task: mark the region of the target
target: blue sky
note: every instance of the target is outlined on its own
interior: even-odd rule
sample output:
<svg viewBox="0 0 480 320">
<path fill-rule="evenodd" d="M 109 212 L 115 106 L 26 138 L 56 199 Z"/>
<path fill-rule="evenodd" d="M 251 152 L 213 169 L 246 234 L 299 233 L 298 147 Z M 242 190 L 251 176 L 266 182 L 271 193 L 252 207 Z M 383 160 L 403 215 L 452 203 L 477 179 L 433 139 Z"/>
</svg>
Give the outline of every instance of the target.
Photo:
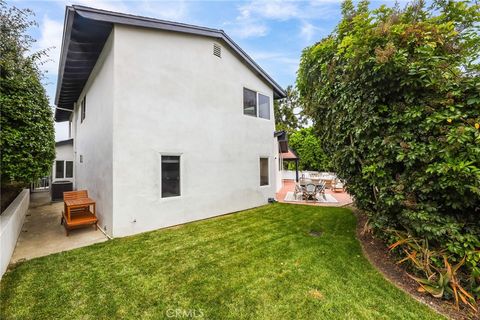
<svg viewBox="0 0 480 320">
<path fill-rule="evenodd" d="M 222 29 L 236 42 L 283 87 L 295 83 L 296 72 L 302 49 L 312 44 L 331 33 L 340 18 L 341 0 L 281 1 L 119 1 L 95 0 L 80 0 L 78 1 L 10 1 L 9 3 L 19 7 L 27 7 L 35 12 L 39 26 L 29 31 L 37 40 L 34 46 L 34 50 L 50 48 L 50 57 L 42 67 L 47 73 L 45 84 L 52 106 L 56 84 L 65 6 L 71 4 L 77 4 L 114 11 L 122 12 Z M 66 139 L 68 134 L 66 124 L 56 124 L 56 141 Z M 393 5 L 395 1 L 371 1 L 371 8 L 384 4 Z"/>
</svg>

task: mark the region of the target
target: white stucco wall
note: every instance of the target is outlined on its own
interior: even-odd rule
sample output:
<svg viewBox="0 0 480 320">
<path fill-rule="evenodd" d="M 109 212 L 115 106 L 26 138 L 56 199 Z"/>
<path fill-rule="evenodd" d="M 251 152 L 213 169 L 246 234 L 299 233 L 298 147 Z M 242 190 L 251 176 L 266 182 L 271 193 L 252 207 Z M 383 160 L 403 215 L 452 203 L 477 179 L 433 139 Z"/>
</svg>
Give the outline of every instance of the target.
<svg viewBox="0 0 480 320">
<path fill-rule="evenodd" d="M 114 67 L 113 44 L 114 32 L 112 32 L 104 47 L 102 52 L 76 105 L 72 121 L 72 135 L 74 139 L 74 155 L 75 159 L 74 168 L 75 186 L 76 190 L 87 189 L 90 197 L 96 201 L 97 215 L 99 219 L 99 227 L 106 229 L 108 233 L 112 234 L 113 216 L 113 184 L 112 165 L 113 109 Z M 80 103 L 86 94 L 86 116 L 82 123 L 80 117 Z M 80 163 L 80 156 L 84 158 Z"/>
<path fill-rule="evenodd" d="M 113 161 L 113 236 L 122 236 L 259 206 L 267 203 L 267 198 L 275 196 L 277 165 L 274 138 L 273 89 L 252 72 L 222 43 L 222 59 L 212 54 L 214 40 L 210 38 L 122 26 L 115 26 L 114 64 Z M 181 154 L 181 197 L 161 199 L 160 191 L 160 154 Z M 270 120 L 243 115 L 243 87 L 257 91 L 270 97 Z M 269 157 L 269 186 L 259 186 L 259 157 Z M 105 122 L 111 111 L 98 116 L 99 121 Z M 87 185 L 88 178 L 79 171 L 77 177 L 83 176 L 82 185 Z M 97 174 L 110 170 L 97 168 L 92 171 Z M 112 146 L 108 146 L 100 152 L 104 155 Z M 106 138 L 98 135 L 95 143 Z M 101 161 L 108 164 L 108 156 Z M 86 162 L 92 156 L 86 154 Z M 93 109 L 90 102 L 88 109 Z"/>
<path fill-rule="evenodd" d="M 0 279 L 6 271 L 15 248 L 17 240 L 22 228 L 25 217 L 29 207 L 30 197 L 30 189 L 24 189 L 6 209 L 0 216 Z"/>
<path fill-rule="evenodd" d="M 73 144 L 63 144 L 65 145 L 56 146 L 55 151 L 56 149 L 56 155 L 55 160 L 53 164 L 52 175 L 52 181 L 59 181 L 57 180 L 66 181 L 72 181 L 74 180 L 73 176 L 72 178 L 57 178 L 55 172 L 56 174 L 56 161 L 74 161 L 75 159 L 74 160 Z M 75 161 L 74 163 L 74 168 L 75 166 Z M 75 168 L 74 171 L 75 173 Z"/>
</svg>

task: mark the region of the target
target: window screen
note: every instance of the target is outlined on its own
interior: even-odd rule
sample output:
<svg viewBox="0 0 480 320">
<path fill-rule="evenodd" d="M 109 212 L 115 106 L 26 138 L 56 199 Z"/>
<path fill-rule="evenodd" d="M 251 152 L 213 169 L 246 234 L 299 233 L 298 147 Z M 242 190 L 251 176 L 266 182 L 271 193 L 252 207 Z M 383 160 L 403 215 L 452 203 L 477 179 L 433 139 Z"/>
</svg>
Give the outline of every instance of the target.
<svg viewBox="0 0 480 320">
<path fill-rule="evenodd" d="M 55 177 L 58 178 L 64 178 L 64 161 L 56 161 L 56 168 Z"/>
<path fill-rule="evenodd" d="M 266 119 L 270 119 L 270 102 L 269 97 L 261 94 L 258 95 L 259 103 L 259 117 L 262 118 Z"/>
<path fill-rule="evenodd" d="M 73 178 L 73 161 L 66 161 L 65 177 L 68 178 Z"/>
<path fill-rule="evenodd" d="M 162 183 L 161 190 L 162 198 L 180 196 L 180 156 L 161 156 L 161 175 Z"/>
<path fill-rule="evenodd" d="M 244 114 L 247 115 L 253 116 L 257 117 L 257 105 L 256 92 L 245 88 L 243 90 L 244 110 Z"/>
<path fill-rule="evenodd" d="M 260 186 L 264 186 L 269 184 L 268 167 L 268 158 L 260 158 Z"/>
</svg>

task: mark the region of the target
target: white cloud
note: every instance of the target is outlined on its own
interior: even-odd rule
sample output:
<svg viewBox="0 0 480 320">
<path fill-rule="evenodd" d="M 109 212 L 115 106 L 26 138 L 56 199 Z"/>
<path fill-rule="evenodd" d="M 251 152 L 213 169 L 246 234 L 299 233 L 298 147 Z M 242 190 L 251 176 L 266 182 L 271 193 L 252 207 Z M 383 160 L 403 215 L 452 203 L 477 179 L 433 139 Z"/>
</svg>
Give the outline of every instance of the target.
<svg viewBox="0 0 480 320">
<path fill-rule="evenodd" d="M 294 57 L 291 53 L 264 51 L 254 51 L 250 53 L 251 57 L 261 65 L 270 70 L 282 70 L 287 73 L 294 73 L 297 71 L 299 63 L 299 57 Z"/>
<path fill-rule="evenodd" d="M 297 3 L 293 2 L 271 1 L 253 1 L 243 5 L 239 7 L 240 17 L 245 18 L 263 17 L 264 18 L 276 20 L 286 20 L 298 17 L 301 13 L 297 5 Z"/>
<path fill-rule="evenodd" d="M 176 21 L 184 21 L 189 19 L 188 10 L 188 4 L 184 1 L 177 1 L 173 2 L 169 1 L 141 1 L 138 6 L 131 8 L 139 14 L 160 19 Z"/>
<path fill-rule="evenodd" d="M 301 26 L 300 33 L 301 37 L 307 42 L 311 42 L 313 38 L 320 39 L 322 35 L 323 37 L 324 30 L 321 28 L 317 27 L 310 23 L 306 21 L 303 21 Z"/>
<path fill-rule="evenodd" d="M 61 46 L 63 31 L 63 23 L 49 18 L 46 14 L 42 20 L 40 24 L 40 36 L 38 40 L 35 44 L 33 48 L 34 51 L 49 49 L 48 54 L 49 58 L 41 65 L 41 69 L 51 74 L 57 74 L 58 70 L 58 61 L 60 56 Z"/>
<path fill-rule="evenodd" d="M 127 12 L 129 8 L 123 1 L 93 0 L 66 0 L 64 1 L 59 1 L 59 2 L 63 7 L 66 5 L 81 5 L 96 8 L 110 11 L 123 12 Z"/>
<path fill-rule="evenodd" d="M 266 25 L 264 24 L 257 24 L 252 22 L 250 23 L 244 22 L 246 23 L 239 23 L 233 28 L 232 33 L 233 35 L 238 37 L 241 38 L 245 38 L 260 37 L 264 36 L 268 33 L 268 29 Z"/>
<path fill-rule="evenodd" d="M 230 27 L 232 34 L 242 38 L 258 37 L 267 35 L 269 31 L 269 22 L 276 21 L 298 20 L 301 24 L 300 36 L 306 41 L 310 41 L 315 34 L 322 30 L 313 25 L 308 21 L 329 20 L 338 18 L 340 0 L 313 0 L 309 2 L 299 1 L 283 1 L 279 0 L 269 1 L 252 0 L 237 7 L 238 15 L 234 21 L 224 24 Z"/>
<path fill-rule="evenodd" d="M 145 16 L 160 19 L 176 21 L 188 19 L 188 4 L 185 0 L 175 1 L 153 1 L 143 0 L 139 1 L 103 0 L 66 0 L 58 2 L 63 6 L 68 5 L 80 5 L 111 11 Z"/>
</svg>

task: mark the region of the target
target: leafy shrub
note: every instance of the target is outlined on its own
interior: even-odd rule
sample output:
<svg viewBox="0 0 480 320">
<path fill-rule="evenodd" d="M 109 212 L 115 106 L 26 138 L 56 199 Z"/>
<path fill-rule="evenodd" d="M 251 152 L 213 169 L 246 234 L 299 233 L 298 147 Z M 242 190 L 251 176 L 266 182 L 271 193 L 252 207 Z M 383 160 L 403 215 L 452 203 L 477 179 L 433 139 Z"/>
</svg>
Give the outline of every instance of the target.
<svg viewBox="0 0 480 320">
<path fill-rule="evenodd" d="M 47 96 L 40 80 L 42 75 L 37 66 L 46 51 L 39 52 L 29 55 L 28 54 L 33 39 L 27 35 L 27 30 L 36 23 L 30 19 L 31 11 L 26 9 L 21 10 L 14 7 L 8 8 L 4 2 L 0 0 L 0 99 L 1 111 L 0 124 L 2 132 L 0 138 L 2 186 L 14 180 L 27 183 L 49 174 L 55 153 L 53 119 Z"/>
<path fill-rule="evenodd" d="M 424 238 L 433 247 L 445 249 L 451 263 L 459 263 L 465 257 L 465 264 L 460 267 L 472 276 L 480 274 L 480 94 L 479 60 L 480 50 L 480 8 L 478 4 L 462 1 L 436 0 L 428 10 L 422 1 L 415 2 L 402 9 L 383 6 L 375 10 L 368 10 L 368 1 L 360 1 L 356 9 L 350 0 L 342 4 L 343 18 L 331 35 L 303 51 L 296 84 L 306 113 L 312 118 L 322 146 L 330 157 L 338 175 L 348 181 L 347 189 L 355 197 L 357 206 L 369 213 L 373 226 L 383 232 L 388 228 L 404 230 L 413 236 Z"/>
<path fill-rule="evenodd" d="M 307 123 L 307 119 L 304 117 L 303 110 L 299 100 L 298 92 L 293 86 L 288 86 L 285 91 L 286 93 L 286 97 L 282 99 L 278 100 L 274 100 L 274 111 L 276 130 L 284 130 L 289 134 L 304 127 Z"/>
<path fill-rule="evenodd" d="M 293 132 L 288 137 L 289 145 L 296 153 L 300 159 L 299 162 L 299 170 L 328 171 L 331 167 L 330 160 L 323 151 L 321 147 L 319 138 L 316 135 L 312 127 L 303 128 Z M 289 169 L 294 169 L 295 163 L 289 163 Z"/>
</svg>

